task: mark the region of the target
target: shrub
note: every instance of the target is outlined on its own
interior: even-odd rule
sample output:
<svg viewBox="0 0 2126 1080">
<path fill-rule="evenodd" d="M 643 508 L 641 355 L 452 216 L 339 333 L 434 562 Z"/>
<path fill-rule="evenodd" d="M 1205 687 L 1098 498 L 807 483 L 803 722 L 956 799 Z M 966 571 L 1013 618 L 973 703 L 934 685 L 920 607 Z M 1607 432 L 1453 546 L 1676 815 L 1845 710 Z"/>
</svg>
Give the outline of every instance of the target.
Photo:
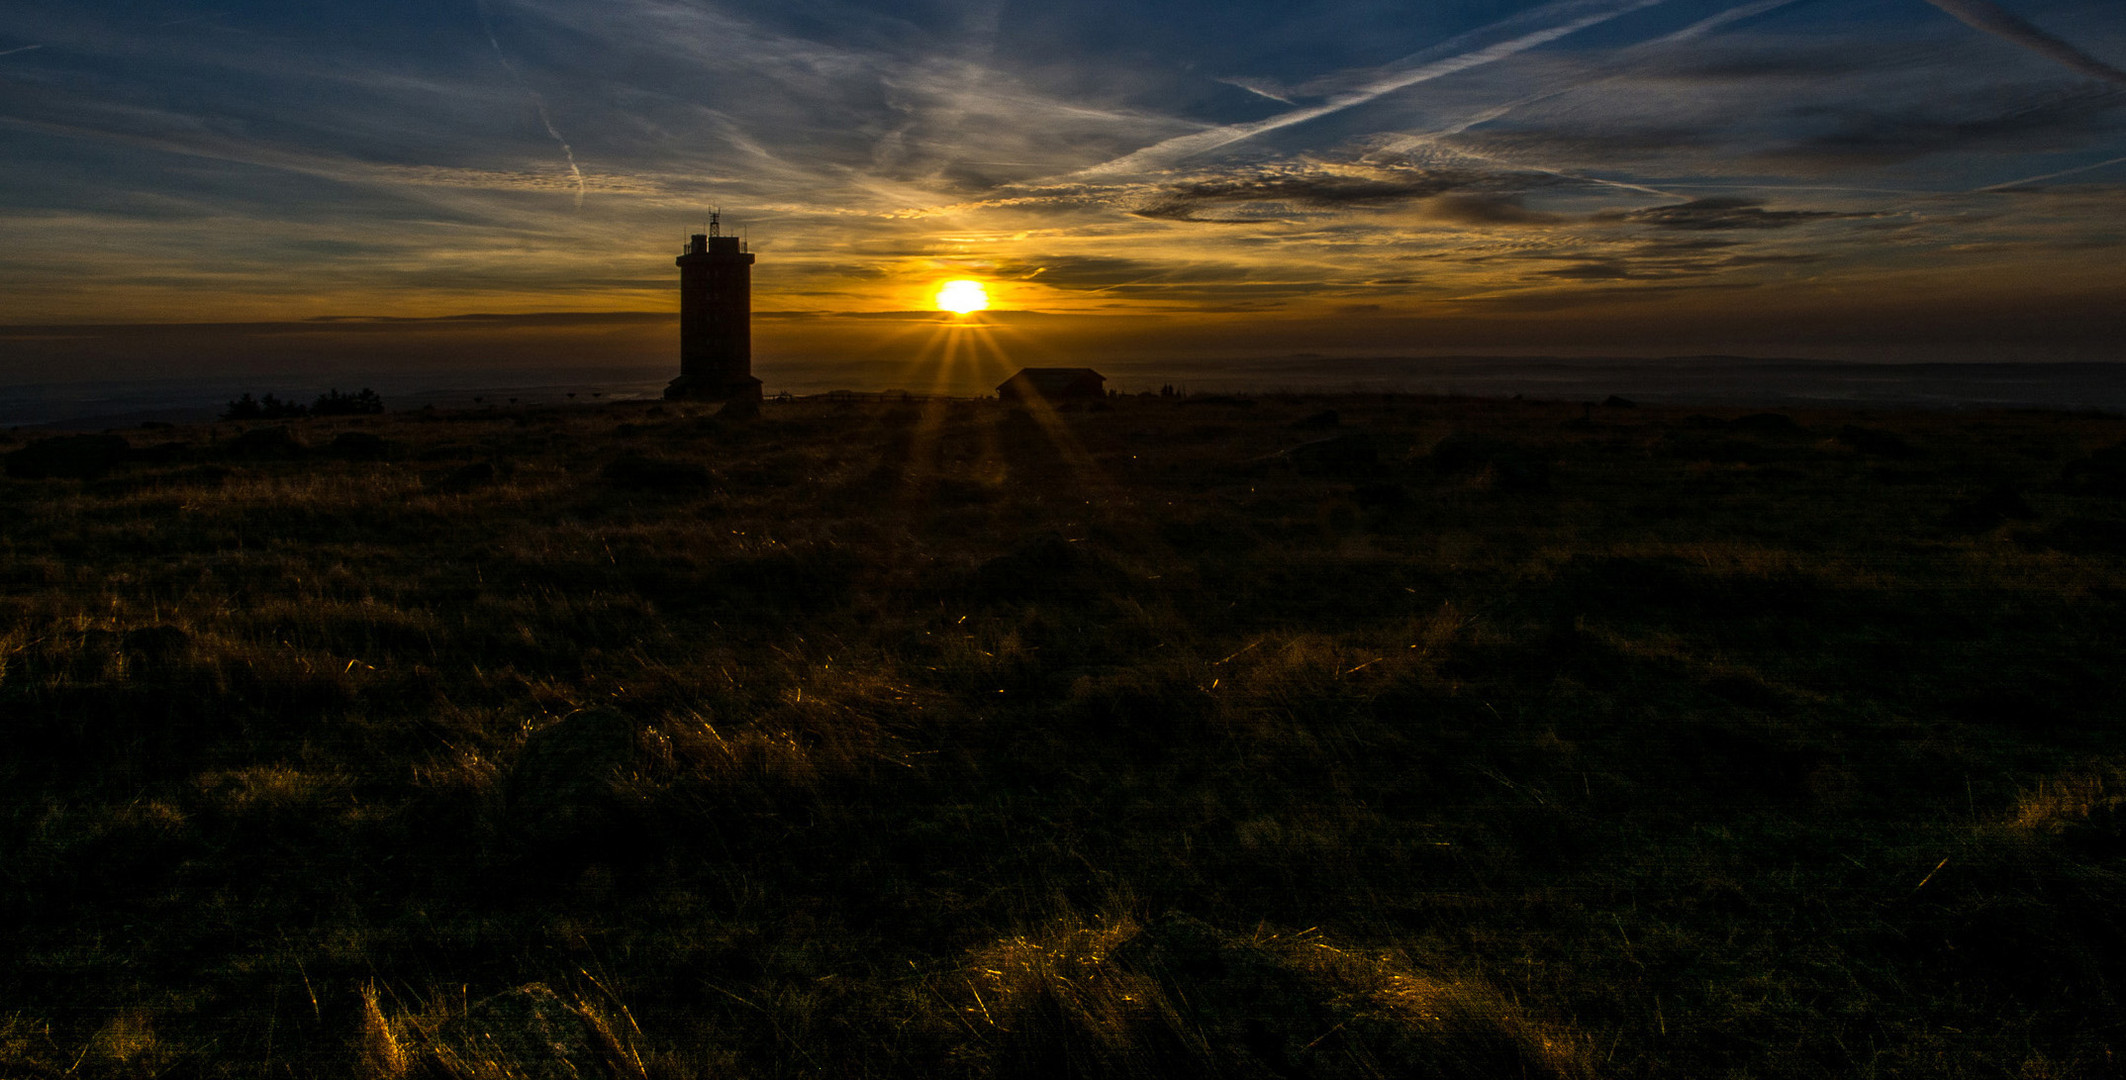
<svg viewBox="0 0 2126 1080">
<path fill-rule="evenodd" d="M 256 399 L 248 392 L 230 402 L 221 419 L 228 421 L 295 419 L 313 416 L 317 417 L 382 414 L 385 410 L 383 399 L 369 387 L 350 395 L 333 388 L 307 406 L 293 401 L 282 401 L 270 392 Z"/>
<path fill-rule="evenodd" d="M 310 415 L 318 416 L 372 415 L 381 414 L 386 410 L 383 401 L 375 391 L 366 387 L 354 394 L 344 394 L 335 388 L 317 398 L 309 409 Z"/>
<path fill-rule="evenodd" d="M 282 401 L 270 392 L 254 400 L 251 394 L 245 393 L 241 397 L 230 402 L 221 419 L 231 421 L 302 418 L 309 415 L 309 408 L 299 403 Z"/>
<path fill-rule="evenodd" d="M 286 426 L 274 426 L 247 431 L 230 442 L 226 450 L 231 456 L 242 458 L 285 458 L 300 455 L 306 448 Z"/>
</svg>

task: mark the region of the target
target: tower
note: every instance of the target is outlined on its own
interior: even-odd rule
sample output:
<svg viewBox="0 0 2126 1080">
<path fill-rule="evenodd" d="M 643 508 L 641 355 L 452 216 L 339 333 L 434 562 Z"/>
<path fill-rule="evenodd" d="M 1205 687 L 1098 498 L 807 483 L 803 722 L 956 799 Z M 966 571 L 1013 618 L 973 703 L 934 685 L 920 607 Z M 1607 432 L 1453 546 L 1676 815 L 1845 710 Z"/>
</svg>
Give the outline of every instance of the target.
<svg viewBox="0 0 2126 1080">
<path fill-rule="evenodd" d="M 755 259 L 739 238 L 720 235 L 720 215 L 712 213 L 708 233 L 691 235 L 687 249 L 675 260 L 681 271 L 681 374 L 666 387 L 666 399 L 730 400 L 736 398 L 760 399 L 762 383 L 750 372 L 750 268 Z"/>
</svg>

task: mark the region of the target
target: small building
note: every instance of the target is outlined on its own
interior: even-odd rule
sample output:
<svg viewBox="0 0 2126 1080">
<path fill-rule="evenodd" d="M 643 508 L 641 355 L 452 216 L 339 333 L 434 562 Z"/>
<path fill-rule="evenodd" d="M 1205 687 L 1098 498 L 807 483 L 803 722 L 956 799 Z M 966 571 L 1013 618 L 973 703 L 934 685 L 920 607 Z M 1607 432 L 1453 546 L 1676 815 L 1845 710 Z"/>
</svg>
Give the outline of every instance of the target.
<svg viewBox="0 0 2126 1080">
<path fill-rule="evenodd" d="M 1104 376 L 1089 368 L 1023 368 L 996 388 L 999 397 L 1006 400 L 1027 400 L 1032 399 L 1054 401 L 1105 398 Z"/>
</svg>

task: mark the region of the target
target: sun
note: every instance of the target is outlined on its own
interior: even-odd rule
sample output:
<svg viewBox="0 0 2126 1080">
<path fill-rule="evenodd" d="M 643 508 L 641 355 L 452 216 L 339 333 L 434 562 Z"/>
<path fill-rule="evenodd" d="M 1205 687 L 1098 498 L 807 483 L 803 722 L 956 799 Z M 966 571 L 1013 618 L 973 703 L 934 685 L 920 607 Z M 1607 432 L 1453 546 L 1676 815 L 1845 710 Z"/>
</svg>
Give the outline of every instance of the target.
<svg viewBox="0 0 2126 1080">
<path fill-rule="evenodd" d="M 936 292 L 935 303 L 939 310 L 963 314 L 984 310 L 990 305 L 984 284 L 974 280 L 961 279 L 944 282 Z"/>
</svg>

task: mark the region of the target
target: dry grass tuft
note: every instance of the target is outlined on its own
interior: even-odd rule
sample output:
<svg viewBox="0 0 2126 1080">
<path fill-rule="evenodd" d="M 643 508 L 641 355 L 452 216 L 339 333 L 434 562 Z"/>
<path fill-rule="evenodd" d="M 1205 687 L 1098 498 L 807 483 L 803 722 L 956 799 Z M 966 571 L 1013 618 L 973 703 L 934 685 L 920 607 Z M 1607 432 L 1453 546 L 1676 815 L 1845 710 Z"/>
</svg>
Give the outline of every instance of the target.
<svg viewBox="0 0 2126 1080">
<path fill-rule="evenodd" d="M 1236 937 L 1184 916 L 1171 916 L 1145 927 L 1125 919 L 1093 924 L 1067 922 L 1036 939 L 1017 937 L 977 953 L 970 965 L 962 1014 L 985 1038 L 997 1075 L 1057 1078 L 1279 1076 L 1295 1078 L 1432 1077 L 1445 1079 L 1507 1076 L 1570 1078 L 1591 1076 L 1588 1040 L 1559 1027 L 1539 1023 L 1495 991 L 1470 981 L 1417 975 L 1385 957 L 1369 958 L 1330 945 L 1313 934 Z"/>
<path fill-rule="evenodd" d="M 358 1072 L 367 1080 L 398 1080 L 408 1074 L 410 1059 L 397 1024 L 385 1016 L 380 1004 L 378 989 L 372 981 L 362 988 L 362 1009 L 358 1039 Z"/>
<path fill-rule="evenodd" d="M 624 1007 L 613 1001 L 613 1012 L 582 995 L 565 997 L 535 982 L 457 1008 L 443 1002 L 393 1019 L 384 1014 L 374 985 L 364 988 L 360 1037 L 362 1073 L 371 1080 L 394 1080 L 411 1075 L 448 1080 L 648 1080 L 648 1072 L 637 1044 L 640 1033 Z"/>
<path fill-rule="evenodd" d="M 113 438 L 172 443 L 95 479 L 0 479 L 0 1046 L 0 1076 L 458 1077 L 587 1076 L 1582 1076 L 1592 1038 L 1616 1075 L 2104 1075 L 2126 1040 L 2126 855 L 2117 642 L 2126 639 L 2126 506 L 2083 457 L 2121 441 L 2118 419 L 2083 415 L 1802 413 L 1746 422 L 1647 405 L 1588 423 L 1574 404 L 1359 396 L 1121 400 L 1040 417 L 987 404 L 774 403 L 743 424 L 660 403 L 298 422 L 286 456 L 233 456 L 228 427 Z M 1094 907 L 1187 912 L 1199 919 L 1072 921 L 1012 938 L 1038 912 Z M 1976 492 L 2015 490 L 2028 513 L 1974 532 L 1949 520 Z M 1353 440 L 1275 461 L 1327 405 Z M 384 439 L 383 453 L 326 451 L 351 426 Z"/>
<path fill-rule="evenodd" d="M 2058 835 L 2076 827 L 2088 825 L 2100 819 L 2109 820 L 2115 830 L 2120 809 L 2126 806 L 2126 770 L 2114 765 L 2093 765 L 2041 780 L 2034 790 L 2024 792 L 2017 801 L 2010 823 L 2013 828 L 2037 834 Z"/>
</svg>

